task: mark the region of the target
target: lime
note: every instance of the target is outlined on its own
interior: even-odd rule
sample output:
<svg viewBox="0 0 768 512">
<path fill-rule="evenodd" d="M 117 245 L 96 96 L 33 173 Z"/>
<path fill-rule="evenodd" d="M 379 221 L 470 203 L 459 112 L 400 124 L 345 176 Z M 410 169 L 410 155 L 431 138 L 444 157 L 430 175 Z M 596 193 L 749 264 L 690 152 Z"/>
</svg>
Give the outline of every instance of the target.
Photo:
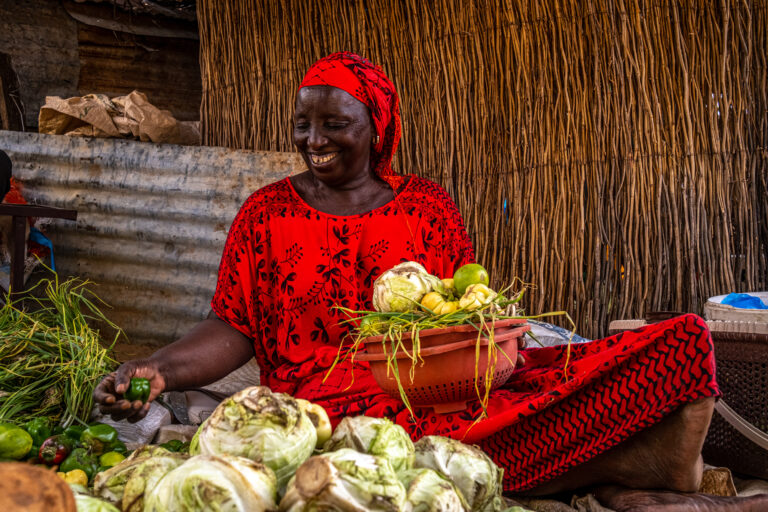
<svg viewBox="0 0 768 512">
<path fill-rule="evenodd" d="M 114 466 L 118 464 L 124 460 L 125 456 L 117 452 L 112 451 L 102 454 L 99 458 L 99 465 L 109 468 Z"/>
<path fill-rule="evenodd" d="M 489 283 L 489 275 L 485 268 L 479 264 L 475 263 L 470 263 L 459 268 L 454 274 L 453 278 L 455 287 L 459 295 L 462 296 L 466 290 L 467 287 L 474 284 L 483 284 L 487 286 Z"/>
<path fill-rule="evenodd" d="M 33 443 L 32 437 L 28 433 L 22 429 L 17 427 L 13 427 L 7 428 L 4 426 L 3 430 L 0 434 L 0 457 L 18 460 L 27 455 L 31 448 Z"/>
</svg>

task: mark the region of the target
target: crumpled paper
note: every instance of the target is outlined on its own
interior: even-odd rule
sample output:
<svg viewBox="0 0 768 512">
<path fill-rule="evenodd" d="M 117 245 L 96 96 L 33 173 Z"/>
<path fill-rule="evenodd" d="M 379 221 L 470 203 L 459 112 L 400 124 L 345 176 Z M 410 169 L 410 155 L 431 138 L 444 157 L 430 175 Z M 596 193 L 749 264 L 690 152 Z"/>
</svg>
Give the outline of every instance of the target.
<svg viewBox="0 0 768 512">
<path fill-rule="evenodd" d="M 127 95 L 111 98 L 101 94 L 93 94 L 65 99 L 55 96 L 46 97 L 46 101 L 39 113 L 39 132 L 47 134 L 60 134 L 74 136 L 132 138 L 147 142 L 189 145 L 200 145 L 200 132 L 194 122 L 181 122 L 175 119 L 169 111 L 159 109 L 150 103 L 145 95 L 137 90 Z"/>
</svg>

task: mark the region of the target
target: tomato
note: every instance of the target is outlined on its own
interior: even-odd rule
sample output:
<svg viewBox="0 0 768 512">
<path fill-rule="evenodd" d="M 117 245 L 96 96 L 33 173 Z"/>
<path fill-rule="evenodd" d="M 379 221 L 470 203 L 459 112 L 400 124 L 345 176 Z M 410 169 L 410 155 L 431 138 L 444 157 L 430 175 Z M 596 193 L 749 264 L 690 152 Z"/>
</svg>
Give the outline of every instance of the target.
<svg viewBox="0 0 768 512">
<path fill-rule="evenodd" d="M 455 287 L 459 295 L 462 296 L 465 292 L 467 287 L 474 284 L 482 284 L 488 286 L 489 282 L 489 275 L 485 268 L 476 263 L 470 263 L 459 268 L 454 274 L 453 278 Z"/>
</svg>

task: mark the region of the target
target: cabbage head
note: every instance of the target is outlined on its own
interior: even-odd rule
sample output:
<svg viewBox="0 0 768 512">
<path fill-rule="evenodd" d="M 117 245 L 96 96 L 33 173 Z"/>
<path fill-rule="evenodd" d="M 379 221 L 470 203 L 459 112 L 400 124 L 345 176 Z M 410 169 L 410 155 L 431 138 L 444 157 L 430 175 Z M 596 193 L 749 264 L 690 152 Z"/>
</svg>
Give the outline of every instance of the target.
<svg viewBox="0 0 768 512">
<path fill-rule="evenodd" d="M 464 512 L 468 509 L 462 498 L 451 481 L 436 471 L 426 468 L 419 468 L 399 472 L 398 477 L 407 489 L 405 512 Z"/>
<path fill-rule="evenodd" d="M 348 512 L 380 511 L 385 512 L 401 512 L 405 505 L 406 491 L 387 459 L 358 452 L 348 448 L 337 450 L 312 457 L 299 467 L 294 478 L 290 481 L 285 495 L 280 503 L 280 510 L 284 512 L 314 512 L 325 511 Z"/>
<path fill-rule="evenodd" d="M 245 458 L 226 455 L 221 456 L 199 455 L 191 458 L 165 475 L 145 496 L 144 512 L 153 512 L 196 511 L 201 512 L 259 512 L 275 510 L 277 494 L 276 479 L 272 470 L 262 464 Z"/>
<path fill-rule="evenodd" d="M 311 456 L 316 446 L 317 435 L 315 427 L 297 400 L 284 393 L 273 393 L 268 387 L 254 386 L 245 389 L 224 400 L 201 426 L 196 436 L 197 440 L 190 445 L 190 453 L 208 455 L 231 455 L 244 457 L 262 463 L 274 471 L 278 484 L 278 489 L 282 490 L 301 463 Z"/>
<path fill-rule="evenodd" d="M 75 493 L 74 495 L 77 512 L 120 512 L 118 508 L 111 504 L 94 497 L 92 497 L 86 494 Z"/>
<path fill-rule="evenodd" d="M 95 495 L 115 505 L 120 505 L 123 512 L 140 512 L 143 508 L 143 497 L 145 492 L 153 487 L 162 476 L 180 465 L 189 457 L 185 454 L 173 453 L 159 446 L 145 446 L 136 450 L 127 458 L 116 465 L 97 474 L 93 483 L 93 491 Z"/>
<path fill-rule="evenodd" d="M 501 499 L 503 471 L 480 449 L 446 437 L 438 436 L 425 436 L 415 443 L 415 449 L 414 468 L 430 468 L 446 476 L 455 485 L 471 511 L 477 511 L 496 510 Z"/>
<path fill-rule="evenodd" d="M 109 503 L 90 495 L 88 490 L 86 487 L 79 484 L 68 484 L 73 494 L 77 512 L 120 512 L 118 508 Z"/>
<path fill-rule="evenodd" d="M 439 278 L 429 274 L 423 266 L 416 262 L 409 261 L 402 263 L 383 273 L 374 281 L 372 302 L 375 310 L 381 312 L 402 312 L 420 309 L 419 305 L 424 295 L 434 289 L 443 290 L 444 286 Z"/>
<path fill-rule="evenodd" d="M 396 472 L 408 469 L 413 465 L 414 445 L 407 433 L 402 427 L 385 418 L 375 418 L 364 416 L 346 417 L 341 421 L 324 447 L 324 451 L 328 452 L 344 448 L 350 448 L 360 452 L 386 457 Z"/>
</svg>

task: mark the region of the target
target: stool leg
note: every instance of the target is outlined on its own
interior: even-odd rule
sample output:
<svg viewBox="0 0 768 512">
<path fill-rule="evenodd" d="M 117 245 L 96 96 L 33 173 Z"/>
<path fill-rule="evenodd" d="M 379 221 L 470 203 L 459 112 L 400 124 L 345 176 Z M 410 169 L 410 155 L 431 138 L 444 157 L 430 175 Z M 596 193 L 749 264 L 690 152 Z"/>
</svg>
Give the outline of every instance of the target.
<svg viewBox="0 0 768 512">
<path fill-rule="evenodd" d="M 21 216 L 13 216 L 13 220 L 12 237 L 14 246 L 11 257 L 11 273 L 10 277 L 11 287 L 11 293 L 16 294 L 23 292 L 24 282 L 24 268 L 26 253 L 26 218 Z"/>
</svg>

